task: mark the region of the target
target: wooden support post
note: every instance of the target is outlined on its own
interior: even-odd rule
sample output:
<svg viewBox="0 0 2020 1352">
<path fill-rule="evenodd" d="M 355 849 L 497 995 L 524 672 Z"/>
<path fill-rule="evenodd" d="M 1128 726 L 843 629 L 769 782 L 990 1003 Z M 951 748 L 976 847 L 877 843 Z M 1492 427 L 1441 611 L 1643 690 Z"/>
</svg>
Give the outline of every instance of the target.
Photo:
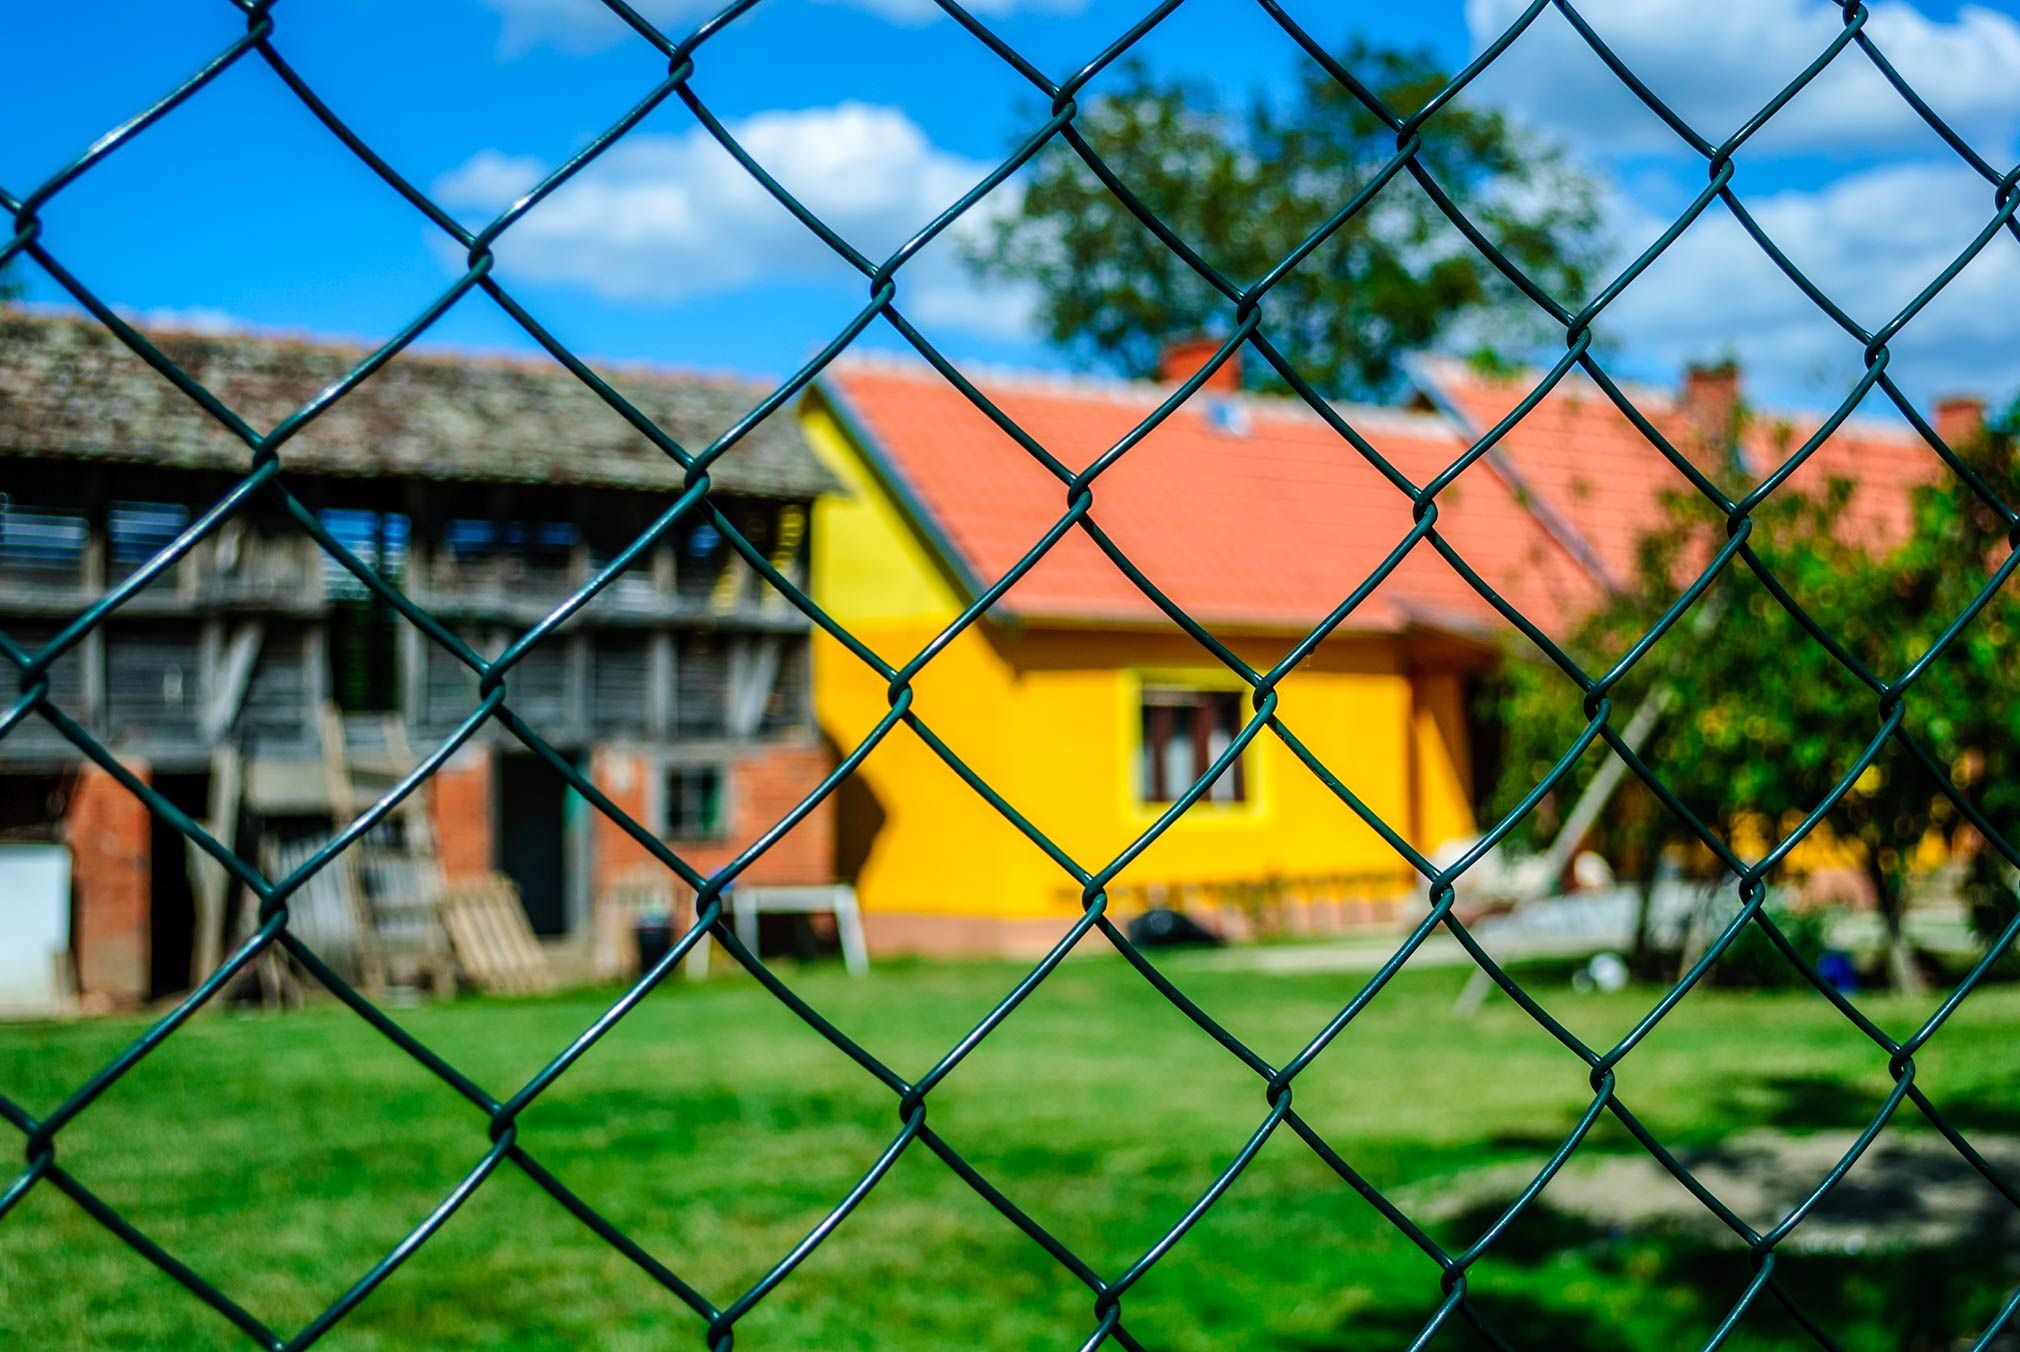
<svg viewBox="0 0 2020 1352">
<path fill-rule="evenodd" d="M 328 871 L 344 891 L 357 931 L 361 984 L 369 995 L 382 995 L 386 987 L 386 971 L 377 940 L 376 924 L 360 855 L 365 843 L 362 839 L 340 853 Z M 326 705 L 317 713 L 323 768 L 335 833 L 344 830 L 370 804 L 360 801 L 353 780 L 343 715 L 332 705 Z"/>
<path fill-rule="evenodd" d="M 225 941 L 226 911 L 231 879 L 222 865 L 193 842 L 185 842 L 195 908 L 191 974 L 192 985 L 200 984 L 220 963 Z M 243 785 L 243 760 L 235 745 L 218 745 L 212 755 L 205 831 L 228 849 L 235 849 Z"/>
<path fill-rule="evenodd" d="M 571 740 L 585 740 L 592 735 L 591 700 L 593 685 L 593 658 L 590 635 L 583 629 L 575 626 L 571 631 L 556 636 L 551 641 L 562 643 L 563 671 L 563 708 L 562 729 Z"/>
<path fill-rule="evenodd" d="M 753 635 L 739 641 L 731 650 L 727 720 L 729 736 L 739 739 L 749 739 L 755 735 L 779 670 L 782 642 L 778 635 Z"/>
<path fill-rule="evenodd" d="M 217 665 L 202 723 L 203 736 L 209 741 L 217 741 L 229 734 L 243 705 L 264 636 L 264 624 L 256 619 L 242 622 L 234 632 L 228 647 Z"/>
<path fill-rule="evenodd" d="M 673 727 L 674 638 L 670 631 L 659 629 L 652 632 L 648 640 L 646 721 L 649 734 L 654 740 L 667 739 Z"/>
<path fill-rule="evenodd" d="M 402 582 L 409 595 L 416 596 L 426 605 L 433 578 L 437 523 L 424 489 L 411 482 L 407 485 L 405 506 L 409 524 L 407 547 Z M 425 723 L 426 672 L 432 640 L 403 618 L 396 625 L 400 684 L 399 708 L 409 727 L 420 727 Z"/>
<path fill-rule="evenodd" d="M 317 623 L 309 628 L 304 643 L 304 696 L 301 726 L 313 733 L 325 707 L 331 701 L 328 650 L 328 628 L 326 623 Z"/>
<path fill-rule="evenodd" d="M 87 528 L 86 542 L 80 569 L 80 581 L 87 595 L 97 597 L 105 591 L 107 575 L 107 542 L 106 483 L 103 469 L 90 471 L 85 493 Z M 85 726 L 104 731 L 107 715 L 107 662 L 105 626 L 96 624 L 88 630 L 79 644 L 80 692 Z"/>
</svg>

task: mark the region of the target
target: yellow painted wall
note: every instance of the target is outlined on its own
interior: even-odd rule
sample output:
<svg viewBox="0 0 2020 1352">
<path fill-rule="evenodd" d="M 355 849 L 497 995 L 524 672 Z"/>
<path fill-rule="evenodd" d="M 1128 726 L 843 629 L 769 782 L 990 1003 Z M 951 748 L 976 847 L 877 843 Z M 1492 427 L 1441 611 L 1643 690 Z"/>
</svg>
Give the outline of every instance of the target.
<svg viewBox="0 0 2020 1352">
<path fill-rule="evenodd" d="M 984 620 L 947 646 L 916 680 L 915 712 L 979 774 L 1085 868 L 1098 871 L 1155 820 L 1162 807 L 1138 802 L 1135 781 L 1143 684 L 1239 689 L 1239 684 L 1181 633 L 997 625 Z M 842 849 L 866 911 L 1017 919 L 1074 913 L 1078 892 L 1065 872 L 1007 823 L 907 728 L 899 725 L 864 763 L 842 801 L 839 829 L 867 850 Z M 1281 714 L 1295 733 L 1373 809 L 1426 850 L 1472 830 L 1461 688 L 1456 676 L 1411 676 L 1408 645 L 1387 636 L 1344 636 L 1325 643 L 1282 686 Z M 1196 805 L 1124 872 L 1117 885 L 1331 875 L 1401 869 L 1396 855 L 1266 729 L 1245 754 L 1246 802 Z M 802 408 L 810 443 L 849 490 L 817 504 L 812 535 L 813 595 L 892 666 L 901 666 L 959 613 L 964 598 L 817 396 Z M 886 682 L 838 643 L 820 638 L 815 649 L 815 703 L 821 726 L 846 753 L 887 710 Z M 1274 663 L 1292 639 L 1275 635 L 1231 644 L 1258 669 Z"/>
<path fill-rule="evenodd" d="M 1154 822 L 1166 805 L 1140 802 L 1135 782 L 1144 684 L 1208 689 L 1241 687 L 1190 640 L 1177 633 L 1102 633 L 1054 629 L 1003 633 L 997 643 L 1017 673 L 1011 715 L 1019 731 L 1014 744 L 1027 750 L 1004 766 L 1014 799 L 1038 805 L 1047 831 L 1090 870 L 1102 868 Z M 1241 804 L 1197 803 L 1120 875 L 1120 885 L 1261 879 L 1401 870 L 1401 860 L 1266 729 L 1245 751 L 1246 795 Z M 1392 644 L 1386 639 L 1347 639 L 1322 646 L 1282 687 L 1281 716 L 1295 734 L 1375 811 L 1407 834 L 1410 828 L 1407 753 L 1411 693 Z M 1002 904 L 1013 914 L 1065 910 L 1077 902 L 1053 869 L 1035 867 L 1016 870 Z M 1231 643 L 1250 665 L 1265 668 L 1280 657 L 1288 638 Z"/>
<path fill-rule="evenodd" d="M 1416 764 L 1415 835 L 1433 849 L 1444 842 L 1474 834 L 1476 826 L 1471 807 L 1474 797 L 1465 711 L 1466 690 L 1461 675 L 1452 670 L 1429 669 L 1416 672 L 1414 727 Z"/>
<path fill-rule="evenodd" d="M 1000 907 L 1003 854 L 1018 843 L 997 816 L 910 728 L 900 725 L 872 752 L 840 794 L 838 821 L 845 872 L 852 872 L 866 909 L 900 912 L 994 914 Z M 847 436 L 816 398 L 801 409 L 811 446 L 844 483 L 847 495 L 822 498 L 816 505 L 810 542 L 813 597 L 891 666 L 902 666 L 961 611 L 962 597 L 855 452 Z M 981 636 L 971 630 L 942 651 L 914 682 L 917 711 L 979 775 L 995 783 L 1002 770 L 1001 721 L 995 716 L 1009 701 L 1009 670 Z M 889 710 L 886 680 L 832 638 L 817 635 L 813 656 L 815 707 L 820 726 L 846 755 Z"/>
</svg>

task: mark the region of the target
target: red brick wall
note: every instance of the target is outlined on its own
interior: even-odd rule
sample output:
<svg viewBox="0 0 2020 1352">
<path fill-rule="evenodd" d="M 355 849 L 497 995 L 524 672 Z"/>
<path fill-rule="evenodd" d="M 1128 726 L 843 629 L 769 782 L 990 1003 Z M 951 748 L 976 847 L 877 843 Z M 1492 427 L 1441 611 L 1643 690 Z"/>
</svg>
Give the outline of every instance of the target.
<svg viewBox="0 0 2020 1352">
<path fill-rule="evenodd" d="M 730 784 L 733 846 L 717 847 L 705 867 L 716 868 L 791 810 L 834 766 L 828 750 L 820 744 L 762 746 L 751 750 L 732 767 Z M 832 794 L 740 876 L 746 881 L 759 884 L 821 884 L 834 881 L 835 838 Z M 700 854 L 687 856 L 701 867 Z"/>
<path fill-rule="evenodd" d="M 444 875 L 451 880 L 467 878 L 488 872 L 493 868 L 492 753 L 486 746 L 466 747 L 435 773 L 428 787 L 431 818 Z"/>
<path fill-rule="evenodd" d="M 99 1002 L 136 1003 L 147 999 L 150 984 L 151 860 L 150 816 L 143 803 L 103 769 L 88 763 L 80 771 L 65 820 L 65 837 L 71 851 L 74 906 L 72 945 L 76 957 L 80 995 Z M 124 762 L 136 777 L 148 783 L 148 767 L 127 757 Z"/>
<path fill-rule="evenodd" d="M 649 799 L 651 759 L 640 753 L 599 745 L 592 752 L 588 776 L 617 809 L 651 829 L 654 825 Z M 594 891 L 600 892 L 616 880 L 634 873 L 646 872 L 662 867 L 602 811 L 592 809 L 592 875 Z"/>
<path fill-rule="evenodd" d="M 819 744 L 759 745 L 734 752 L 726 763 L 730 821 L 727 837 L 719 842 L 674 845 L 678 853 L 704 875 L 722 866 L 789 811 L 833 767 L 829 752 Z M 834 803 L 831 795 L 739 876 L 749 883 L 777 885 L 820 884 L 834 881 Z M 590 773 L 593 781 L 621 808 L 650 830 L 659 829 L 654 757 L 605 745 L 593 752 Z M 627 875 L 663 867 L 615 823 L 597 813 L 594 831 L 594 881 L 598 891 Z"/>
</svg>

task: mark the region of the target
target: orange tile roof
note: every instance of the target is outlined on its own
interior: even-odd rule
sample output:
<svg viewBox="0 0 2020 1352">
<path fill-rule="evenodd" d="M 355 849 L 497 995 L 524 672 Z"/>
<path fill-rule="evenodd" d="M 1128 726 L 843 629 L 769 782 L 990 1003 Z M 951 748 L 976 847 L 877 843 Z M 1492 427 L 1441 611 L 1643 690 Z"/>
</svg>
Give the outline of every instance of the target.
<svg viewBox="0 0 2020 1352">
<path fill-rule="evenodd" d="M 1316 623 L 1367 577 L 1412 527 L 1410 502 L 1313 411 L 1292 399 L 1197 395 L 1095 480 L 1092 516 L 1153 583 L 1207 626 L 1301 631 Z M 902 485 L 966 573 L 985 587 L 1007 572 L 1068 507 L 1066 487 L 930 368 L 918 363 L 844 361 L 823 380 L 826 394 L 857 426 L 885 473 Z M 1440 497 L 1440 532 L 1503 594 L 1553 629 L 1597 594 L 1589 575 L 1486 466 L 1475 465 Z M 1082 469 L 1151 413 L 1169 386 L 977 372 L 975 382 L 1004 412 L 1069 468 Z M 1169 622 L 1084 533 L 1073 529 L 1005 595 L 1000 608 L 1020 618 L 1116 623 Z M 1348 629 L 1394 632 L 1415 626 L 1467 631 L 1500 624 L 1490 606 L 1424 541 L 1345 624 Z M 1450 419 L 1393 409 L 1341 406 L 1340 413 L 1408 478 L 1421 485 L 1463 453 L 1466 444 Z"/>
<path fill-rule="evenodd" d="M 1574 552 L 1584 545 L 1609 586 L 1624 585 L 1633 579 L 1638 541 L 1663 520 L 1665 493 L 1697 494 L 1686 478 L 1628 420 L 1597 385 L 1575 371 L 1499 441 L 1496 455 L 1527 491 L 1540 513 L 1572 531 Z M 1942 461 L 1910 428 L 1856 416 L 1849 419 L 1791 476 L 1787 486 L 1815 490 L 1837 477 L 1855 484 L 1844 518 L 1852 532 L 1878 546 L 1898 541 L 1910 527 L 1911 489 L 1943 471 Z M 1411 363 L 1413 375 L 1435 404 L 1453 416 L 1468 437 L 1483 435 L 1537 385 L 1541 371 L 1493 377 L 1452 359 L 1418 358 Z M 1757 479 L 1773 471 L 1822 424 L 1820 417 L 1751 412 L 1742 419 L 1739 440 L 1744 472 Z M 1729 472 L 1709 469 L 1705 438 L 1674 394 L 1640 385 L 1623 385 L 1624 393 L 1666 438 L 1734 498 L 1746 490 Z M 1706 520 L 1715 519 L 1717 509 L 1705 501 Z"/>
<path fill-rule="evenodd" d="M 1207 626 L 1305 630 L 1367 577 L 1411 527 L 1410 502 L 1313 411 L 1293 399 L 1200 392 L 1095 481 L 1092 517 L 1152 581 Z M 1506 598 L 1548 632 L 1559 635 L 1612 588 L 1633 579 L 1638 541 L 1664 519 L 1664 495 L 1695 491 L 1591 381 L 1574 372 L 1440 496 L 1440 533 Z M 852 359 L 836 365 L 822 384 L 978 590 L 1005 574 L 1067 508 L 1066 488 L 932 369 L 919 363 Z M 1434 478 L 1532 390 L 1541 373 L 1490 376 L 1449 358 L 1416 358 L 1410 369 L 1438 413 L 1339 404 L 1337 411 L 1415 484 Z M 1056 458 L 1077 471 L 1149 416 L 1170 385 L 1015 373 L 980 373 L 975 383 Z M 1830 476 L 1854 480 L 1847 528 L 1878 545 L 1899 539 L 1909 526 L 1910 489 L 1942 472 L 1941 461 L 1909 428 L 1851 418 L 1791 478 L 1792 485 L 1818 487 Z M 1091 540 L 1074 530 L 1005 596 L 1001 609 L 1022 618 L 1115 623 L 1157 622 L 1160 614 Z M 1348 621 L 1347 628 L 1391 633 L 1418 626 L 1466 632 L 1503 623 L 1488 604 L 1424 542 Z M 1741 428 L 1742 469 L 1756 478 L 1772 470 L 1820 424 L 1818 419 L 1750 414 Z M 1634 384 L 1626 393 L 1675 446 L 1702 466 L 1706 442 L 1675 395 Z M 1732 495 L 1744 490 L 1725 471 L 1710 474 Z"/>
</svg>

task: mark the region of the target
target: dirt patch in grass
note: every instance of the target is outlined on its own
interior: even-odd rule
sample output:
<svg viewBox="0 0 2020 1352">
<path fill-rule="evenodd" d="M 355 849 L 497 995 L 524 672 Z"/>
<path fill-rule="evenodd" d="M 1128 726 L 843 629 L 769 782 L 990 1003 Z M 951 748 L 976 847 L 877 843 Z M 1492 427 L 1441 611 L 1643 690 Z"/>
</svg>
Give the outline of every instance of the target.
<svg viewBox="0 0 2020 1352">
<path fill-rule="evenodd" d="M 1930 1249 L 1983 1240 L 2010 1241 L 2020 1234 L 2020 1211 L 1944 1138 L 1933 1132 L 1885 1131 L 1779 1247 L 1796 1251 L 1850 1254 L 1880 1250 Z M 1678 1152 L 1677 1158 L 1705 1187 L 1758 1231 L 1770 1230 L 1805 1200 L 1849 1149 L 1856 1135 L 1755 1130 L 1737 1135 L 1713 1147 Z M 1605 1229 L 1678 1231 L 1709 1239 L 1738 1237 L 1650 1154 L 1575 1155 L 1540 1197 L 1552 1211 Z M 1436 1223 L 1509 1202 L 1534 1176 L 1530 1166 L 1496 1165 L 1417 1188 L 1422 1214 Z M 1974 1133 L 1970 1142 L 1995 1175 L 2020 1181 L 2020 1136 Z"/>
</svg>

